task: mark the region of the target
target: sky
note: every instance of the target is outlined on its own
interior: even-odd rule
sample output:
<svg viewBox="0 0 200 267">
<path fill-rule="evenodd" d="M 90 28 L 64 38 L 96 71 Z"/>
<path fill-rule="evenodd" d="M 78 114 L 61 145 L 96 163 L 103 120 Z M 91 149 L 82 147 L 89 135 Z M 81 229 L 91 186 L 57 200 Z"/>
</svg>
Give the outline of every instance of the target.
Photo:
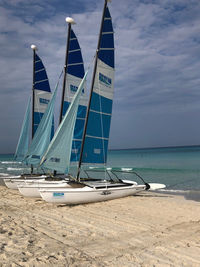
<svg viewBox="0 0 200 267">
<path fill-rule="evenodd" d="M 112 149 L 194 145 L 200 145 L 200 0 L 113 0 L 108 5 L 112 16 L 115 35 L 115 88 L 112 119 L 110 135 L 109 148 Z M 35 44 L 39 48 L 38 53 L 46 67 L 52 91 L 53 91 L 64 64 L 67 31 L 66 16 L 73 17 L 76 23 L 73 28 L 79 40 L 86 69 L 95 53 L 104 1 L 84 0 L 42 0 L 0 0 L 0 126 L 0 153 L 11 153 L 15 151 L 28 99 L 31 93 L 32 83 L 32 55 L 31 44 Z M 88 79 L 88 89 L 91 86 Z"/>
</svg>

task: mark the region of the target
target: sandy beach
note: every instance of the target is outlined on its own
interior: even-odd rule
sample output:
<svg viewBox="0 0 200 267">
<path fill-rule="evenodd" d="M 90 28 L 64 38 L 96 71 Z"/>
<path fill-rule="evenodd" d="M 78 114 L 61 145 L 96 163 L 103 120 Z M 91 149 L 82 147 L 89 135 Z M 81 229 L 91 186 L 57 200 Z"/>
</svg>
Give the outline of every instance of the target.
<svg viewBox="0 0 200 267">
<path fill-rule="evenodd" d="M 168 195 L 145 192 L 135 196 L 100 203 L 72 206 L 50 204 L 38 199 L 29 199 L 22 196 L 16 191 L 10 190 L 3 186 L 0 187 L 0 266 L 149 266 L 200 266 L 200 202 L 185 200 L 183 196 Z"/>
</svg>

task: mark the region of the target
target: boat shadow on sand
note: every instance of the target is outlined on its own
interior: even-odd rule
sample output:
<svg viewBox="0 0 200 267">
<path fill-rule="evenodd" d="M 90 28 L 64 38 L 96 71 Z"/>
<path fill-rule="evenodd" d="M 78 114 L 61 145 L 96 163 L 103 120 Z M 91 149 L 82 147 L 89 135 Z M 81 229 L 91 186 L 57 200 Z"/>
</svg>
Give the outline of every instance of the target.
<svg viewBox="0 0 200 267">
<path fill-rule="evenodd" d="M 172 197 L 174 196 L 160 193 L 155 193 L 155 194 L 150 192 L 146 193 L 142 192 L 144 193 L 141 192 L 136 195 L 129 196 L 127 197 L 121 198 L 121 200 L 127 198 L 134 198 L 138 197 L 143 198 L 143 197 L 148 198 L 174 198 Z M 94 202 L 96 203 L 92 203 L 76 204 L 57 204 L 56 207 L 59 208 L 63 208 L 65 207 L 72 208 L 76 206 L 82 206 L 93 205 L 99 202 Z M 101 201 L 101 203 L 107 203 L 113 201 L 117 201 L 115 199 L 111 200 Z M 118 200 L 119 202 L 119 199 Z"/>
</svg>

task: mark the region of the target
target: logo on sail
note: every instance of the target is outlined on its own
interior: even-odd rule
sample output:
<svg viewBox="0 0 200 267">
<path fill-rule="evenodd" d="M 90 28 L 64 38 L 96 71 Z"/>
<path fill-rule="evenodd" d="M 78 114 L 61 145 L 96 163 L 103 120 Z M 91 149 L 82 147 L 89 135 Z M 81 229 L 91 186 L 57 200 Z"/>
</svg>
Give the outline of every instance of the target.
<svg viewBox="0 0 200 267">
<path fill-rule="evenodd" d="M 78 87 L 74 85 L 70 84 L 70 90 L 73 94 L 74 93 L 78 90 Z M 82 93 L 84 93 L 84 89 L 82 89 Z"/>
<path fill-rule="evenodd" d="M 111 87 L 112 81 L 112 79 L 106 76 L 101 73 L 99 73 L 99 81 L 108 87 Z"/>
<path fill-rule="evenodd" d="M 49 100 L 48 99 L 40 98 L 39 99 L 40 104 L 48 104 L 49 102 Z"/>
<path fill-rule="evenodd" d="M 60 162 L 60 158 L 52 157 L 50 159 L 51 162 L 58 163 Z"/>
</svg>

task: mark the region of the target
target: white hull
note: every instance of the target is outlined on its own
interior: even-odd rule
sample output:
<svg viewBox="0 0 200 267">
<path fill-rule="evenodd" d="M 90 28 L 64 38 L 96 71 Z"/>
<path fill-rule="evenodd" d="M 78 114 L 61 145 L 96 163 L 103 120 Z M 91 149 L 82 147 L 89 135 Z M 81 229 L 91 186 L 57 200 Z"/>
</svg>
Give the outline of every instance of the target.
<svg viewBox="0 0 200 267">
<path fill-rule="evenodd" d="M 23 182 L 26 181 L 30 181 L 39 179 L 43 179 L 47 176 L 45 175 L 39 175 L 37 176 L 25 176 L 27 177 L 21 176 L 15 176 L 3 179 L 6 186 L 10 189 L 12 189 L 17 190 L 18 188 L 18 184 Z"/>
<path fill-rule="evenodd" d="M 39 190 L 39 189 L 46 188 L 57 188 L 55 187 L 63 188 L 70 187 L 70 186 L 67 181 L 47 181 L 44 179 L 40 180 L 38 180 L 36 181 L 32 180 L 31 182 L 29 181 L 25 181 L 22 183 L 18 184 L 18 189 L 21 194 L 26 197 L 37 198 L 41 198 L 41 196 Z"/>
<path fill-rule="evenodd" d="M 127 184 L 127 186 L 122 186 L 116 187 L 116 185 L 111 186 L 107 187 L 105 185 L 100 188 L 96 187 L 90 187 L 86 185 L 81 188 L 54 188 L 50 189 L 50 188 L 41 189 L 39 190 L 42 197 L 45 201 L 54 203 L 73 204 L 79 204 L 97 202 L 110 200 L 129 196 L 133 195 L 146 189 L 146 185 L 137 185 L 136 183 L 132 182 L 132 184 Z"/>
</svg>

